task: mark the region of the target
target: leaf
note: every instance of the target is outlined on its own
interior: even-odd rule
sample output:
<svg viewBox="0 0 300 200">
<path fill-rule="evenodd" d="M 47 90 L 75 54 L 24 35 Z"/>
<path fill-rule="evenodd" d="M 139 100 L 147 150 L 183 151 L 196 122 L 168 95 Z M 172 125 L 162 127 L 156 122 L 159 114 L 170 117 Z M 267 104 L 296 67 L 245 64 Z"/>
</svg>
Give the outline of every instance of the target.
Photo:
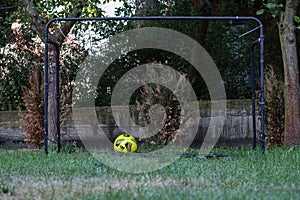
<svg viewBox="0 0 300 200">
<path fill-rule="evenodd" d="M 300 30 L 300 25 L 296 27 L 296 28 Z"/>
<path fill-rule="evenodd" d="M 273 3 L 268 3 L 264 5 L 266 6 L 266 7 L 271 10 L 277 7 L 277 4 Z"/>
<path fill-rule="evenodd" d="M 300 17 L 298 16 L 294 16 L 294 20 L 296 23 L 300 23 Z"/>
<path fill-rule="evenodd" d="M 278 6 L 279 8 L 283 8 L 284 6 L 281 2 Z"/>
<path fill-rule="evenodd" d="M 263 14 L 265 10 L 263 9 L 261 9 L 257 11 L 256 14 L 257 15 L 262 15 Z"/>
</svg>

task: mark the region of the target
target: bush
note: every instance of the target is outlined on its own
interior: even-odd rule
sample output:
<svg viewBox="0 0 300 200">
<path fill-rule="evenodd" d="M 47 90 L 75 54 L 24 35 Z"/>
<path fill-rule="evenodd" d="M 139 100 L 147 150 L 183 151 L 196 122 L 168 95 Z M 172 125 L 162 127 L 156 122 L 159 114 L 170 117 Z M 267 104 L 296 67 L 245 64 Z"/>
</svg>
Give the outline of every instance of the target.
<svg viewBox="0 0 300 200">
<path fill-rule="evenodd" d="M 284 121 L 284 109 L 283 86 L 283 81 L 281 81 L 274 71 L 274 67 L 270 65 L 266 67 L 265 76 L 265 99 L 266 103 L 265 108 L 265 131 L 267 143 L 268 147 L 277 146 L 281 146 L 283 143 Z"/>
<path fill-rule="evenodd" d="M 153 119 L 151 119 L 151 107 L 157 105 L 164 107 L 165 113 L 160 113 L 165 117 L 165 122 L 159 132 L 155 135 L 146 139 L 146 143 L 151 146 L 152 145 L 165 145 L 171 143 L 183 143 L 188 137 L 188 130 L 194 125 L 194 121 L 192 116 L 187 116 L 187 111 L 192 110 L 184 105 L 180 105 L 180 102 L 183 102 L 189 99 L 188 95 L 183 95 L 181 91 L 188 91 L 185 84 L 183 84 L 186 79 L 186 76 L 182 76 L 180 77 L 174 73 L 175 74 L 163 74 L 161 75 L 167 77 L 171 84 L 175 85 L 173 92 L 171 90 L 159 84 L 155 83 L 145 83 L 140 89 L 138 95 L 131 95 L 141 98 L 136 101 L 136 109 L 135 113 L 138 113 L 138 122 L 140 126 L 144 126 L 146 124 L 155 123 Z M 150 76 L 156 73 L 149 72 L 145 73 Z M 154 129 L 161 126 L 157 124 L 154 124 Z M 160 119 L 158 123 L 162 123 Z M 183 112 L 186 112 L 183 117 Z M 164 67 L 163 65 L 160 67 Z"/>
<path fill-rule="evenodd" d="M 32 70 L 29 80 L 29 87 L 22 86 L 23 94 L 22 98 L 26 108 L 26 112 L 21 112 L 22 117 L 25 122 L 21 127 L 24 131 L 24 135 L 26 136 L 25 141 L 29 143 L 29 147 L 39 147 L 43 145 L 44 139 L 44 96 L 43 78 L 39 66 L 35 65 Z"/>
</svg>

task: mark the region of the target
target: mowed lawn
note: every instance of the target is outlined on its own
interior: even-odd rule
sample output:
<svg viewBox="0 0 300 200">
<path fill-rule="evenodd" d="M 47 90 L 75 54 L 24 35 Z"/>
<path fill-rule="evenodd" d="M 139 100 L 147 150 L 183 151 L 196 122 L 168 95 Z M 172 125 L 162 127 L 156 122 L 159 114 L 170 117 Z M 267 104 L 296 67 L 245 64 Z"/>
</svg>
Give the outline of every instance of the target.
<svg viewBox="0 0 300 200">
<path fill-rule="evenodd" d="M 51 152 L 46 156 L 43 150 L 21 150 L 0 149 L 0 199 L 41 199 L 45 200 L 52 199 L 135 199 L 168 199 L 172 200 L 181 199 L 285 199 L 300 199 L 300 148 L 292 149 L 277 149 L 267 150 L 263 155 L 259 151 L 254 152 L 249 149 L 214 149 L 233 156 L 218 158 L 192 157 L 182 157 L 170 165 L 162 169 L 146 173 L 127 173 L 112 169 L 106 166 L 94 158 L 89 152 L 82 150 L 76 150 L 71 153 L 63 152 L 59 154 Z M 197 149 L 189 152 L 196 153 Z M 113 155 L 111 159 L 117 159 Z"/>
</svg>

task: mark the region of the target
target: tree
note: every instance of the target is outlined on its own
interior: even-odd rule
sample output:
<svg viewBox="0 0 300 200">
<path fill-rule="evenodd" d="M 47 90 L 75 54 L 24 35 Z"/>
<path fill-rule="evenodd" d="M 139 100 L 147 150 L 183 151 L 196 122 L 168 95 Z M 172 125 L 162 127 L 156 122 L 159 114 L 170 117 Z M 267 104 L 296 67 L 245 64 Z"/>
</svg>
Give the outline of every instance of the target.
<svg viewBox="0 0 300 200">
<path fill-rule="evenodd" d="M 297 52 L 296 37 L 296 29 L 294 20 L 296 15 L 299 4 L 299 0 L 287 0 L 285 6 L 285 11 L 280 14 L 280 20 L 278 24 L 282 55 L 284 70 L 284 93 L 285 115 L 284 145 L 287 147 L 296 146 L 300 145 L 300 131 L 299 112 L 300 107 L 299 96 L 300 98 L 299 89 L 299 69 Z"/>
<path fill-rule="evenodd" d="M 98 6 L 98 1 L 88 0 L 90 1 L 75 0 L 66 2 L 64 1 L 44 1 L 26 0 L 22 0 L 24 6 L 28 16 L 28 20 L 32 30 L 44 41 L 45 30 L 45 26 L 48 20 L 52 19 L 56 17 L 65 17 L 74 18 L 82 16 L 89 16 L 87 17 L 95 16 L 102 17 L 102 11 Z M 56 142 L 56 132 L 57 128 L 56 119 L 56 109 L 55 93 L 56 89 L 55 86 L 56 68 L 57 50 L 54 45 L 49 45 L 49 85 L 48 118 L 48 125 L 49 141 Z M 69 22 L 53 23 L 50 29 L 49 34 L 49 38 L 58 45 L 58 51 L 60 51 L 62 46 L 65 41 L 66 37 L 74 26 L 75 22 L 70 20 Z"/>
<path fill-rule="evenodd" d="M 50 45 L 49 50 L 49 102 L 48 106 L 49 114 L 48 112 L 49 126 L 48 130 L 49 134 L 49 141 L 56 141 L 56 132 L 57 128 L 56 119 L 56 112 L 55 107 L 56 109 L 55 93 L 56 89 L 55 87 L 56 67 L 56 63 L 57 49 L 52 45 Z M 36 1 L 30 0 L 22 0 L 28 14 L 31 27 L 42 40 L 44 39 L 45 31 L 45 26 L 50 16 L 47 15 L 41 6 L 41 4 Z M 50 36 L 51 40 L 57 43 L 60 47 L 64 41 L 66 36 L 71 30 L 75 22 L 65 22 L 62 26 L 55 29 Z M 80 0 L 75 0 L 73 6 L 72 10 L 68 13 L 68 17 L 80 17 L 81 13 L 84 6 L 83 2 Z"/>
<path fill-rule="evenodd" d="M 284 78 L 284 106 L 285 110 L 284 119 L 284 134 L 283 143 L 285 147 L 299 146 L 300 142 L 300 121 L 299 108 L 300 110 L 299 100 L 300 96 L 299 91 L 299 70 L 297 50 L 296 35 L 296 26 L 295 21 L 300 21 L 297 15 L 298 8 L 299 4 L 299 0 L 295 0 L 277 1 L 271 0 L 264 4 L 267 9 L 263 8 L 257 11 L 258 16 L 259 15 L 263 14 L 265 10 L 268 10 L 273 18 L 277 18 L 276 19 L 278 23 L 278 27 L 281 50 L 283 64 Z"/>
</svg>

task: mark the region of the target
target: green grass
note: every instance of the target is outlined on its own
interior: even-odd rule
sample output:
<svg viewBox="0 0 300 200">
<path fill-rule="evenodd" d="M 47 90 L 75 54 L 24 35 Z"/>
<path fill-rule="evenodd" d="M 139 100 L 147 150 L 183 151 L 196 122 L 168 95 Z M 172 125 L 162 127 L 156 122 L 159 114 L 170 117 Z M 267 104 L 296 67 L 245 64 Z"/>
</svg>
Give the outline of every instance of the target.
<svg viewBox="0 0 300 200">
<path fill-rule="evenodd" d="M 127 173 L 112 169 L 99 162 L 89 153 L 83 150 L 77 150 L 70 154 L 63 152 L 59 154 L 51 152 L 46 156 L 43 150 L 20 150 L 0 149 L 0 199 L 102 199 L 170 199 L 174 200 L 179 199 L 300 199 L 300 149 L 277 149 L 267 150 L 264 154 L 243 149 L 217 149 L 213 151 L 237 155 L 223 158 L 183 157 L 163 169 L 146 173 Z M 195 154 L 195 149 L 189 151 Z M 117 158 L 112 155 L 112 159 Z"/>
</svg>

